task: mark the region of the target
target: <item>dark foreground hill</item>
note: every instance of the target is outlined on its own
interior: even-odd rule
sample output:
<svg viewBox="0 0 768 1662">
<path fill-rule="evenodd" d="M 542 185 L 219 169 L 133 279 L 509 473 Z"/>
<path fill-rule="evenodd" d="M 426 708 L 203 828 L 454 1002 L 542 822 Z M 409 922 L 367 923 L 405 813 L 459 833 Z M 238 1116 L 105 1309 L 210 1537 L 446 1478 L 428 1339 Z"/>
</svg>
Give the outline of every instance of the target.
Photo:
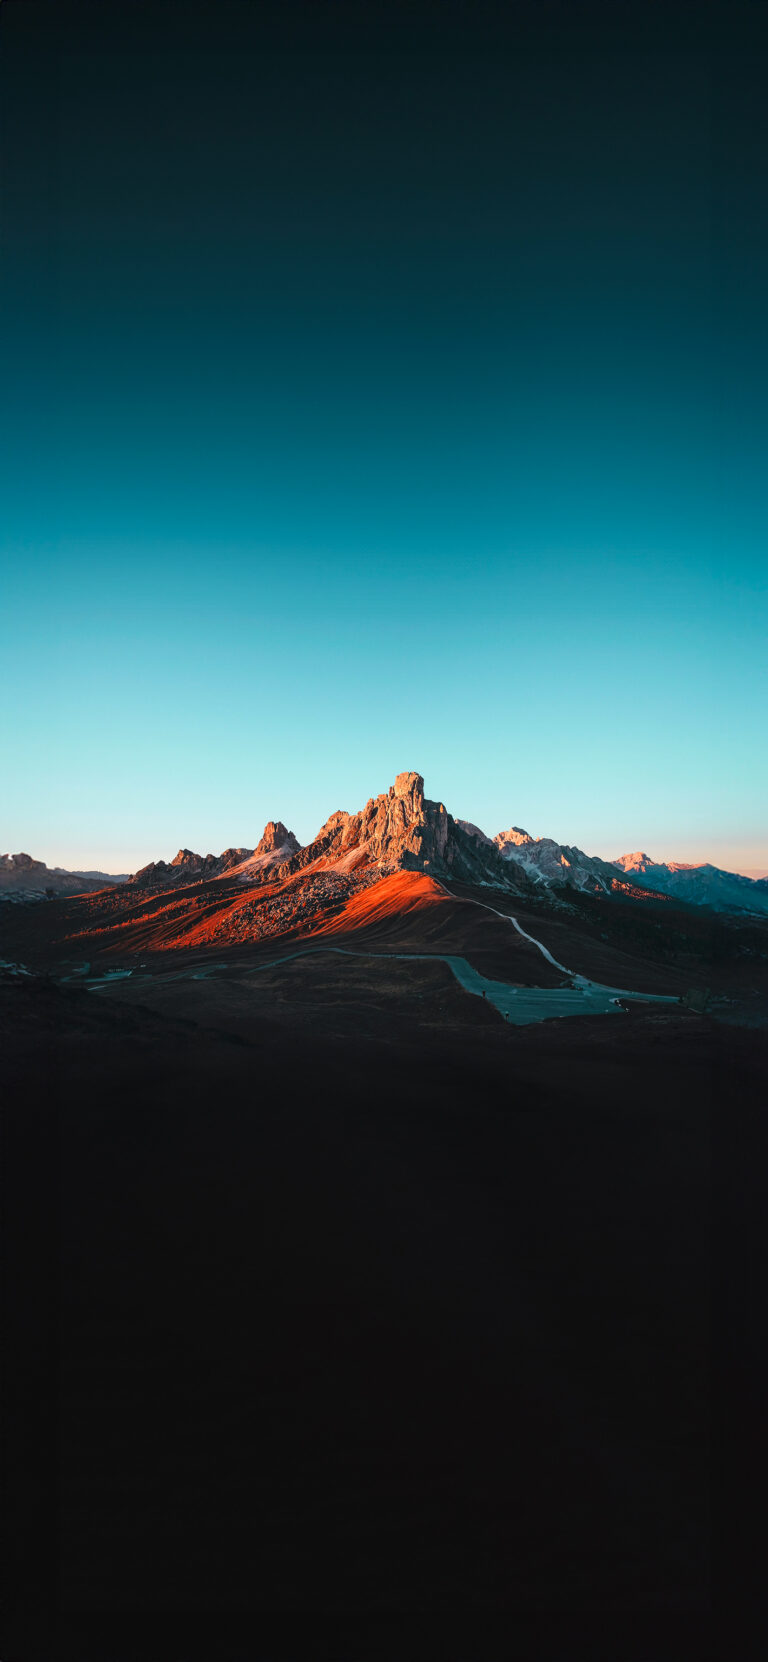
<svg viewBox="0 0 768 1662">
<path fill-rule="evenodd" d="M 759 1194 L 765 1162 L 765 1037 L 671 1005 L 515 1029 L 460 987 L 441 958 L 307 956 L 252 970 L 253 946 L 224 975 L 210 974 L 214 953 L 157 953 L 157 973 L 92 990 L 43 975 L 13 976 L 0 989 L 6 1152 L 6 1226 L 13 1252 L 10 1392 L 12 1557 L 7 1656 L 450 1656 L 708 1657 L 729 1591 L 712 1522 L 723 1353 L 741 1386 L 741 1424 L 747 1412 L 764 1240 Z M 328 918 L 376 946 L 443 945 L 473 909 L 406 872 L 388 883 L 357 892 Z M 534 959 L 489 920 L 463 947 L 523 971 Z M 730 1513 L 730 1543 L 746 1563 L 751 1544 L 742 1515 Z M 584 920 L 580 944 L 604 955 L 618 951 Z M 89 898 L 41 909 L 66 919 L 93 906 Z"/>
</svg>

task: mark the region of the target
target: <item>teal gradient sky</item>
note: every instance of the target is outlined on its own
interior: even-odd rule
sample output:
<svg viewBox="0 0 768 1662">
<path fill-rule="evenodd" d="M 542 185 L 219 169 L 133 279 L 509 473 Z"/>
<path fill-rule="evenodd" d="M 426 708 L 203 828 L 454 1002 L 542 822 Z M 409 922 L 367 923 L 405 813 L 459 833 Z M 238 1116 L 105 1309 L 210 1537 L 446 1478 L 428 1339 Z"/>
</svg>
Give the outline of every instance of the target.
<svg viewBox="0 0 768 1662">
<path fill-rule="evenodd" d="M 766 454 L 768 241 L 760 222 L 762 61 L 747 33 L 640 29 L 641 11 L 625 9 L 623 32 L 598 27 L 591 8 L 553 34 L 535 19 L 513 39 L 481 21 L 439 31 L 426 7 L 422 29 L 330 6 L 282 30 L 267 9 L 193 7 L 125 9 L 122 21 L 34 36 L 23 20 L 38 8 L 3 8 L 1 34 L 9 107 L 2 330 L 4 425 L 0 540 L 1 846 L 65 865 L 128 871 L 186 845 L 205 852 L 257 841 L 266 818 L 281 817 L 306 841 L 334 808 L 356 809 L 406 767 L 423 772 L 428 793 L 492 833 L 513 823 L 610 857 L 642 847 L 654 856 L 768 870 Z"/>
</svg>

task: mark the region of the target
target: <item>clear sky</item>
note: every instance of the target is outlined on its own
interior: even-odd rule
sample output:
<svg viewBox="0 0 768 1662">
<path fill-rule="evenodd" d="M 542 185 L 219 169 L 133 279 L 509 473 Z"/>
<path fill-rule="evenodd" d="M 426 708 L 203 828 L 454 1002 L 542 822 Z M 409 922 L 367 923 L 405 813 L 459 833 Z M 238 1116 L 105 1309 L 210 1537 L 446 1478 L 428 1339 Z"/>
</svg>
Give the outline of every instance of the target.
<svg viewBox="0 0 768 1662">
<path fill-rule="evenodd" d="M 609 857 L 630 851 L 768 870 L 766 448 L 765 55 L 738 5 L 725 35 L 709 8 L 480 8 L 143 6 L 1 8 L 0 32 L 6 92 L 0 575 L 0 846 L 64 865 L 127 871 L 186 845 L 203 852 L 256 843 L 267 818 L 280 817 L 306 841 L 334 808 L 356 809 L 407 767 L 423 772 L 428 794 L 491 833 L 514 824 Z"/>
</svg>

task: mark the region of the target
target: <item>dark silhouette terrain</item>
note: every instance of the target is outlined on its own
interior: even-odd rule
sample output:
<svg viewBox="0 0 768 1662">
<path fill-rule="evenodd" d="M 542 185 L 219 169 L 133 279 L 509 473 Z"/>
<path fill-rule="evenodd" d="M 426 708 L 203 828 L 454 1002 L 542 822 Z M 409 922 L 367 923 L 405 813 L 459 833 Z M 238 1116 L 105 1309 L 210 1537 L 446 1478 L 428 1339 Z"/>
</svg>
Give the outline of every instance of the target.
<svg viewBox="0 0 768 1662">
<path fill-rule="evenodd" d="M 502 921 L 412 873 L 330 904 L 310 955 L 273 962 L 307 934 L 292 911 L 282 939 L 228 945 L 225 969 L 213 943 L 151 951 L 141 973 L 96 987 L 63 978 L 82 951 L 77 919 L 93 919 L 99 896 L 12 909 L 13 950 L 35 968 L 0 985 L 12 1346 L 9 1382 L 14 1573 L 7 1656 L 471 1655 L 710 1655 L 726 1597 L 712 1498 L 720 1457 L 719 1369 L 749 1384 L 763 1240 L 758 1206 L 765 1153 L 766 1035 L 674 1003 L 511 1028 L 487 1002 L 462 990 L 442 958 L 396 959 L 395 950 L 462 951 L 492 973 L 547 986 L 563 978 Z M 678 991 L 708 948 L 666 965 L 651 939 L 614 941 L 585 914 L 526 914 L 526 924 L 575 970 L 634 973 L 637 986 Z M 203 886 L 172 895 L 183 916 L 208 904 Z M 378 955 L 348 958 L 326 950 L 346 940 Z M 147 1643 L 170 1620 L 177 1650 Z M 108 923 L 103 965 L 122 960 Z"/>
</svg>

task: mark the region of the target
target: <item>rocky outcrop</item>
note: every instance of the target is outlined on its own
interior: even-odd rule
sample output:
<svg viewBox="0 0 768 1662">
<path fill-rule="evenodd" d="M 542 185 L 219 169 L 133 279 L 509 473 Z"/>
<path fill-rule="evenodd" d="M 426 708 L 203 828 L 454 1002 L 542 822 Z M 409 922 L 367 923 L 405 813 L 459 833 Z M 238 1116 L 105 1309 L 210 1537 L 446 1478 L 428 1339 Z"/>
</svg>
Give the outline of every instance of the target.
<svg viewBox="0 0 768 1662">
<path fill-rule="evenodd" d="M 163 861 L 153 862 L 141 869 L 129 879 L 131 884 L 142 888 L 179 886 L 219 874 L 219 858 L 211 854 L 203 856 L 183 847 L 169 864 Z"/>
<path fill-rule="evenodd" d="M 198 869 L 203 862 L 203 857 L 188 849 L 184 848 L 179 850 L 177 854 L 170 863 L 172 868 L 180 868 L 186 870 L 190 870 Z M 212 859 L 214 856 L 207 856 L 206 859 Z"/>
<path fill-rule="evenodd" d="M 278 850 L 288 849 L 291 853 L 298 851 L 300 844 L 294 834 L 280 821 L 269 821 L 265 827 L 264 832 L 254 852 L 258 855 L 270 854 Z"/>
</svg>

